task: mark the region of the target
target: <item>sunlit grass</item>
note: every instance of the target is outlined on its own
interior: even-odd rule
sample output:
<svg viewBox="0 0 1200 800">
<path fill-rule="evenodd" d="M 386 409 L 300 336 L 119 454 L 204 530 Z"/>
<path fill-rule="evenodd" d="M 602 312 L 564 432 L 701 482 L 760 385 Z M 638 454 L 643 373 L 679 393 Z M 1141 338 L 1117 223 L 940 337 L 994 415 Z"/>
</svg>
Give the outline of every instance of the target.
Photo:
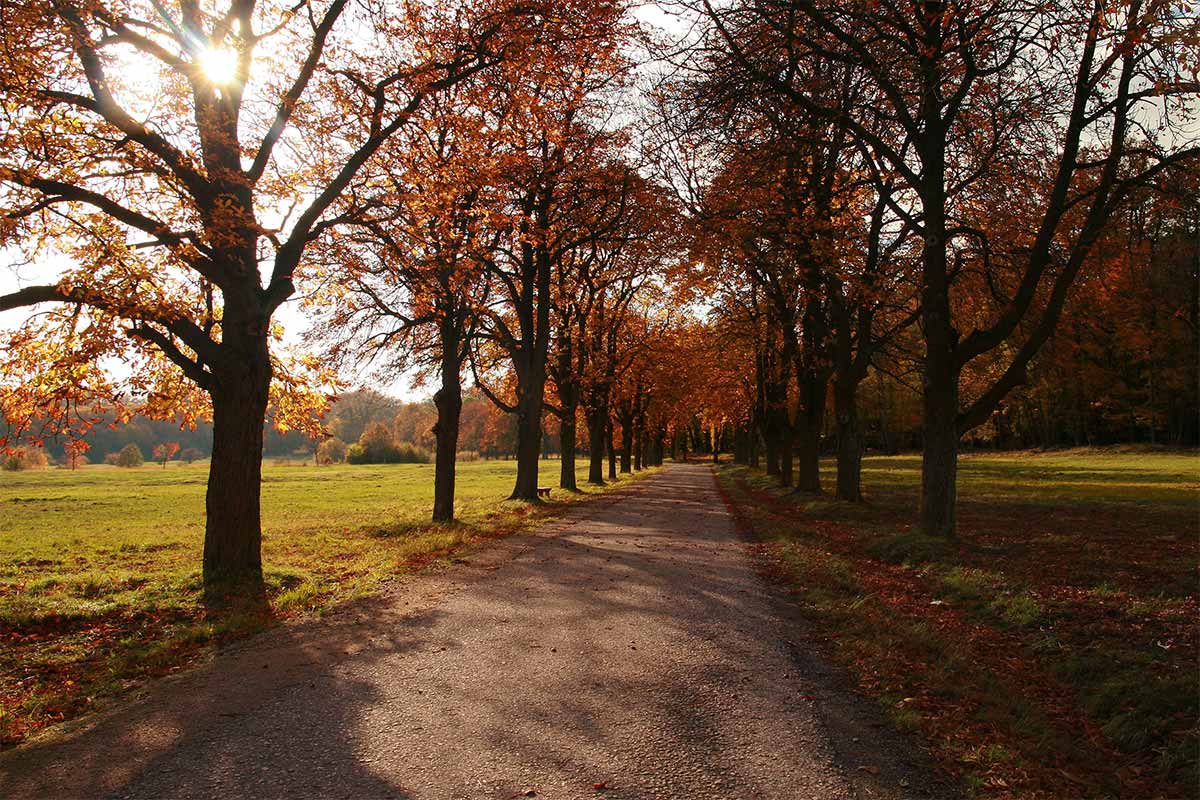
<svg viewBox="0 0 1200 800">
<path fill-rule="evenodd" d="M 148 465 L 132 469 L 98 466 L 0 474 L 0 724 L 0 741 L 11 743 L 55 720 L 74 716 L 139 676 L 169 671 L 204 651 L 210 643 L 258 630 L 275 618 L 318 612 L 336 603 L 372 592 L 383 581 L 418 568 L 490 536 L 521 529 L 626 481 L 598 490 L 585 484 L 587 462 L 579 462 L 579 494 L 553 489 L 551 502 L 537 505 L 507 501 L 516 472 L 513 461 L 475 461 L 459 465 L 455 525 L 429 523 L 433 497 L 433 465 L 294 466 L 266 465 L 263 486 L 263 554 L 270 609 L 210 612 L 202 606 L 201 561 L 207 464 Z M 539 484 L 557 487 L 560 461 L 542 462 Z"/>
<path fill-rule="evenodd" d="M 868 503 L 858 505 L 781 490 L 762 472 L 728 465 L 720 470 L 726 491 L 778 564 L 801 606 L 868 693 L 877 697 L 897 726 L 927 735 L 944 767 L 961 776 L 969 793 L 982 796 L 1172 796 L 1196 776 L 1199 702 L 1195 691 L 1197 523 L 1200 458 L 1189 453 L 1097 451 L 968 455 L 959 462 L 959 538 L 921 536 L 916 523 L 921 461 L 915 456 L 866 458 L 862 478 Z M 826 490 L 834 486 L 835 466 L 822 463 Z"/>
</svg>

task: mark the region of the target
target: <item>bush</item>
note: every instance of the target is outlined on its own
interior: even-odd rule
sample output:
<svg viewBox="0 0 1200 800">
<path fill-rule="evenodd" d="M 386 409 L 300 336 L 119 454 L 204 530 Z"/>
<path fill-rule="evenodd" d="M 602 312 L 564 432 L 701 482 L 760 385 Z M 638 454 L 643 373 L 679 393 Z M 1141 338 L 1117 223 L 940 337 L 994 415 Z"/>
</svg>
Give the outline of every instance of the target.
<svg viewBox="0 0 1200 800">
<path fill-rule="evenodd" d="M 185 448 L 179 453 L 179 458 L 186 463 L 189 464 L 204 457 L 204 453 L 196 448 Z"/>
<path fill-rule="evenodd" d="M 106 454 L 103 459 L 103 463 L 107 465 L 116 466 L 118 463 L 119 458 L 119 454 L 114 452 Z"/>
<path fill-rule="evenodd" d="M 316 461 L 318 465 L 326 465 L 345 462 L 347 455 L 347 447 L 346 443 L 335 437 L 321 442 L 316 449 Z"/>
<path fill-rule="evenodd" d="M 144 461 L 144 457 L 138 446 L 134 443 L 129 443 L 118 452 L 115 464 L 120 467 L 139 467 L 143 465 Z"/>
<path fill-rule="evenodd" d="M 471 462 L 478 461 L 480 457 L 479 451 L 471 450 L 459 451 L 456 455 L 456 460 L 459 462 Z"/>
<path fill-rule="evenodd" d="M 49 460 L 43 449 L 38 447 L 26 447 L 22 446 L 14 449 L 3 457 L 2 466 L 5 471 L 16 471 L 47 468 Z"/>
<path fill-rule="evenodd" d="M 410 443 L 401 443 L 395 447 L 395 451 L 396 463 L 420 463 L 425 464 L 431 462 L 431 455 L 429 451 L 414 444 Z"/>
<path fill-rule="evenodd" d="M 389 440 L 384 440 L 377 435 L 369 437 L 365 433 L 358 443 L 350 445 L 346 448 L 345 461 L 350 464 L 427 463 L 431 462 L 431 454 L 426 450 L 408 442 L 398 444 Z"/>
</svg>

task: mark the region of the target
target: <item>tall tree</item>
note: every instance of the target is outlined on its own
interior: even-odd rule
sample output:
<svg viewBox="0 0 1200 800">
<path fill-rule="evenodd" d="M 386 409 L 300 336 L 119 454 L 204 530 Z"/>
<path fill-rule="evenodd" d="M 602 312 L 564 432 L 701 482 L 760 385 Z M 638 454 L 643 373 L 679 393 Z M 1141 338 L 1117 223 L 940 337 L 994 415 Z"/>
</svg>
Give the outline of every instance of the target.
<svg viewBox="0 0 1200 800">
<path fill-rule="evenodd" d="M 363 167 L 426 99 L 497 61 L 505 22 L 504 5 L 485 0 L 451 11 L 411 3 L 401 12 L 358 15 L 345 0 L 292 4 L 246 0 L 183 3 L 38 1 L 0 4 L 0 93 L 8 122 L 0 136 L 0 174 L 5 222 L 0 245 L 23 248 L 30 265 L 49 278 L 0 297 L 0 310 L 52 302 L 72 310 L 49 318 L 85 359 L 134 349 L 147 357 L 134 386 L 153 384 L 160 397 L 198 389 L 211 403 L 214 439 L 208 486 L 203 570 L 206 582 L 261 582 L 259 498 L 264 419 L 276 366 L 271 354 L 272 316 L 294 291 L 312 241 L 339 221 L 329 212 Z M 54 385 L 73 401 L 87 399 L 93 388 L 78 380 L 80 355 L 58 361 L 64 371 Z M 17 391 L 5 395 L 6 407 L 31 402 L 47 412 L 63 410 L 53 397 L 32 399 Z M 45 358 L 53 353 L 34 347 L 7 351 L 7 359 Z"/>
<path fill-rule="evenodd" d="M 612 135 L 602 127 L 610 111 L 602 101 L 620 82 L 628 67 L 624 47 L 631 30 L 624 1 L 593 0 L 565 5 L 555 17 L 557 37 L 518 69 L 496 72 L 486 110 L 498 121 L 495 127 L 504 144 L 500 170 L 506 181 L 492 189 L 489 208 L 500 232 L 495 248 L 482 259 L 494 290 L 482 318 L 475 361 L 476 378 L 504 362 L 512 375 L 515 397 L 506 399 L 482 382 L 480 386 L 497 405 L 517 417 L 517 474 L 511 498 L 537 502 L 537 474 L 550 347 L 553 334 L 554 275 L 576 244 L 572 222 L 588 198 L 575 192 L 598 163 Z"/>
<path fill-rule="evenodd" d="M 838 118 L 885 167 L 878 180 L 898 180 L 914 202 L 893 207 L 921 237 L 921 302 L 923 417 L 921 529 L 930 535 L 954 535 L 957 453 L 960 436 L 988 419 L 1003 396 L 1025 380 L 1028 364 L 1053 332 L 1076 276 L 1108 221 L 1125 200 L 1129 190 L 1164 172 L 1194 163 L 1200 154 L 1185 126 L 1193 96 L 1200 90 L 1188 52 L 1199 22 L 1169 4 L 1130 0 L 1120 3 L 1032 4 L 1017 0 L 958 2 L 895 0 L 749 0 L 719 7 L 704 0 L 697 10 L 711 20 L 727 49 L 766 91 L 777 93 L 809 112 Z M 786 68 L 807 58 L 836 61 L 860 71 L 871 88 L 851 114 L 809 88 L 804 71 Z M 1003 346 L 1011 355 L 993 380 L 965 398 L 959 382 L 965 366 Z M 989 275 L 997 301 L 984 313 L 963 294 L 965 274 L 976 267 Z M 995 197 L 1022 219 L 1018 225 L 991 225 Z M 737 33 L 750 27 L 769 35 L 741 38 Z"/>
</svg>

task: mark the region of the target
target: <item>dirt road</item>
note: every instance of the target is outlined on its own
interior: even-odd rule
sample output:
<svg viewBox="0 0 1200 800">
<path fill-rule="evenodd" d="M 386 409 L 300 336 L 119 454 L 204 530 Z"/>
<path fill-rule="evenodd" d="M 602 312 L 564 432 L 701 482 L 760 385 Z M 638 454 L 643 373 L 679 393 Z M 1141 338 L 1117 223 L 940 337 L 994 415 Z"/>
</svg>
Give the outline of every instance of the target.
<svg viewBox="0 0 1200 800">
<path fill-rule="evenodd" d="M 467 564 L 407 582 L 384 596 L 302 625 L 286 626 L 232 649 L 197 671 L 153 686 L 147 699 L 113 710 L 59 741 L 28 746 L 0 758 L 0 797 L 376 798 L 815 798 L 940 796 L 947 791 L 932 781 L 915 746 L 887 731 L 872 704 L 849 695 L 807 649 L 786 600 L 760 579 L 705 466 L 672 466 L 623 494 L 545 528 L 472 553 Z"/>
</svg>

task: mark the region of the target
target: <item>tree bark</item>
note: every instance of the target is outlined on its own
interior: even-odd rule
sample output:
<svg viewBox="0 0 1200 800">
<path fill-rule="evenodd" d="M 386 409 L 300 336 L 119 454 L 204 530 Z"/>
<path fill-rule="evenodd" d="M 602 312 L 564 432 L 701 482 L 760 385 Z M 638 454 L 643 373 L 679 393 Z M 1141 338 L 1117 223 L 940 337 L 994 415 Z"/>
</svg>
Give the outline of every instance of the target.
<svg viewBox="0 0 1200 800">
<path fill-rule="evenodd" d="M 595 485 L 604 485 L 605 423 L 608 414 L 603 409 L 589 409 L 587 415 L 589 442 L 589 472 L 588 483 Z"/>
<path fill-rule="evenodd" d="M 434 396 L 434 403 L 439 415 L 433 429 L 436 441 L 434 503 L 432 517 L 434 522 L 453 522 L 456 478 L 456 459 L 462 404 L 460 376 L 461 363 L 458 357 L 459 345 L 456 334 L 443 332 L 442 342 L 441 386 Z"/>
<path fill-rule="evenodd" d="M 808 387 L 806 393 L 806 407 L 799 411 L 796 425 L 798 449 L 798 459 L 797 490 L 821 494 L 820 468 L 821 440 L 825 414 L 826 380 L 821 377 L 814 379 L 814 384 Z"/>
<path fill-rule="evenodd" d="M 608 478 L 613 481 L 617 480 L 617 454 L 614 445 L 614 432 L 611 417 L 606 420 L 605 432 L 608 455 Z"/>
<path fill-rule="evenodd" d="M 560 488 L 572 491 L 577 491 L 575 462 L 576 458 L 576 442 L 577 426 L 574 406 L 569 411 L 564 408 L 564 415 L 560 422 Z"/>
<path fill-rule="evenodd" d="M 210 391 L 213 410 L 213 444 L 206 497 L 206 521 L 202 575 L 206 588 L 229 585 L 262 588 L 260 503 L 264 424 L 272 373 L 266 335 L 237 337 L 233 332 L 252 326 L 229 315 L 223 348 L 229 355 L 213 373 Z"/>
<path fill-rule="evenodd" d="M 862 501 L 861 482 L 862 436 L 857 405 L 857 394 L 858 382 L 849 377 L 846 381 L 835 382 L 834 397 L 838 439 L 836 496 L 839 500 L 856 503 Z"/>
<path fill-rule="evenodd" d="M 517 423 L 517 475 L 513 491 L 509 499 L 517 499 L 532 502 L 538 502 L 537 490 L 538 486 L 538 471 L 542 433 L 541 416 L 545 377 L 542 372 L 539 380 L 529 379 L 525 386 L 521 388 L 518 400 Z"/>
<path fill-rule="evenodd" d="M 630 473 L 632 465 L 631 459 L 634 434 L 633 427 L 633 419 L 632 414 L 627 414 L 623 412 L 620 417 L 622 428 L 620 459 L 620 470 L 622 474 Z"/>
</svg>

